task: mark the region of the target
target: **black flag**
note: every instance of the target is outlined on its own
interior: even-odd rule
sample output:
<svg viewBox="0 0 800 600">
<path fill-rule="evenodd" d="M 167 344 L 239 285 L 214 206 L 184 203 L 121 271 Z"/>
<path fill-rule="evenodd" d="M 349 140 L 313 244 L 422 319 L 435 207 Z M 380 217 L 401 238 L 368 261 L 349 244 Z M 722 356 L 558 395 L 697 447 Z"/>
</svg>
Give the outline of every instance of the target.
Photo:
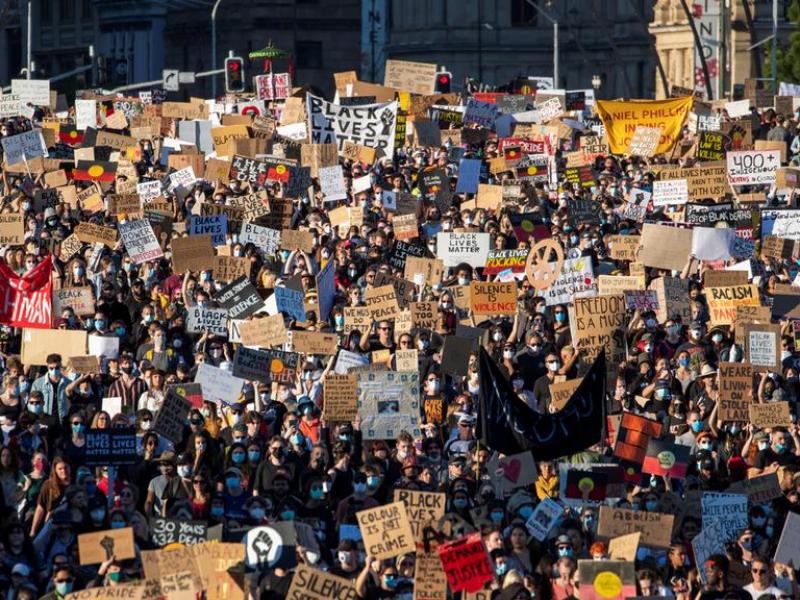
<svg viewBox="0 0 800 600">
<path fill-rule="evenodd" d="M 482 444 L 493 450 L 509 455 L 532 450 L 535 460 L 548 460 L 580 452 L 599 442 L 602 436 L 604 413 L 606 365 L 604 352 L 600 352 L 584 379 L 561 411 L 551 414 L 538 414 L 519 398 L 493 359 L 481 348 L 479 358 L 480 384 L 477 434 Z"/>
</svg>

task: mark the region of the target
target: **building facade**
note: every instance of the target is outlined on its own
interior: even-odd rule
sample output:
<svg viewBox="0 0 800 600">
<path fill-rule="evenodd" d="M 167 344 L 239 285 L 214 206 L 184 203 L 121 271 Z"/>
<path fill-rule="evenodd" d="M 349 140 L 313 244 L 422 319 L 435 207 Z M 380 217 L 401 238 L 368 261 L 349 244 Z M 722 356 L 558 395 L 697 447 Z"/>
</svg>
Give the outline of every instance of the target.
<svg viewBox="0 0 800 600">
<path fill-rule="evenodd" d="M 602 83 L 597 93 L 598 97 L 648 97 L 655 93 L 655 48 L 647 25 L 652 19 L 652 0 L 555 0 L 551 2 L 544 0 L 393 0 L 389 7 L 388 41 L 385 48 L 386 57 L 424 62 L 435 62 L 453 73 L 454 84 L 460 84 L 467 77 L 474 77 L 489 85 L 503 85 L 519 76 L 553 76 L 554 21 L 558 22 L 559 80 L 554 86 L 569 89 L 589 88 L 594 75 L 600 75 Z"/>
<path fill-rule="evenodd" d="M 773 0 L 704 0 L 696 3 L 699 11 L 714 4 L 720 4 L 719 18 L 713 26 L 699 32 L 702 44 L 707 44 L 710 36 L 718 40 L 716 53 L 711 49 L 706 49 L 707 65 L 713 82 L 716 73 L 718 84 L 712 86 L 713 99 L 732 98 L 740 92 L 745 79 L 763 77 L 764 52 L 771 47 L 769 41 L 754 50 L 750 47 L 772 35 L 772 22 Z M 665 76 L 656 75 L 656 97 L 663 98 L 669 93 L 664 84 L 664 78 L 669 86 L 675 85 L 688 88 L 705 90 L 700 63 L 696 64 L 696 55 L 693 32 L 680 0 L 656 0 L 650 30 L 654 37 L 656 49 Z M 778 37 L 781 44 L 786 43 L 795 26 L 785 18 L 786 0 L 776 0 L 778 15 Z"/>
</svg>

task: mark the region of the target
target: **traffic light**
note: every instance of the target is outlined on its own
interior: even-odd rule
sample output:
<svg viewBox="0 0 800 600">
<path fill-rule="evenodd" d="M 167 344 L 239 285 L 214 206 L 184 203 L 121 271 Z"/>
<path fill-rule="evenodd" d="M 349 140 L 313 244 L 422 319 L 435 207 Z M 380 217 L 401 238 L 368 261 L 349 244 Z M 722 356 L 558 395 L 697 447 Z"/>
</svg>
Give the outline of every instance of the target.
<svg viewBox="0 0 800 600">
<path fill-rule="evenodd" d="M 240 57 L 230 57 L 225 59 L 225 80 L 226 92 L 241 92 L 245 90 L 244 65 L 244 60 Z"/>
<path fill-rule="evenodd" d="M 450 72 L 443 71 L 436 74 L 436 91 L 439 93 L 450 93 L 451 89 L 451 85 L 452 75 Z"/>
</svg>

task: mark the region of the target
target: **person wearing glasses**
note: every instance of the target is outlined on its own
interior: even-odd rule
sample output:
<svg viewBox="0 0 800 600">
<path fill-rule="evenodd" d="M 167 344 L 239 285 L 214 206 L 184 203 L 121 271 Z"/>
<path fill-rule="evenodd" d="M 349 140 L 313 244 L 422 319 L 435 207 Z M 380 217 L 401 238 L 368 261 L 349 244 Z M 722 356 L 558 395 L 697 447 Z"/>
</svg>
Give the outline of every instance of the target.
<svg viewBox="0 0 800 600">
<path fill-rule="evenodd" d="M 752 581 L 751 583 L 743 587 L 743 590 L 749 593 L 753 600 L 757 600 L 760 597 L 766 594 L 770 594 L 778 598 L 784 594 L 783 590 L 775 585 L 774 580 L 774 573 L 770 559 L 762 556 L 758 556 L 752 560 L 750 570 Z"/>
<path fill-rule="evenodd" d="M 43 596 L 41 600 L 63 600 L 66 596 L 72 592 L 74 584 L 75 578 L 71 568 L 65 563 L 54 568 L 52 579 L 53 585 L 53 590 L 49 593 Z"/>
</svg>

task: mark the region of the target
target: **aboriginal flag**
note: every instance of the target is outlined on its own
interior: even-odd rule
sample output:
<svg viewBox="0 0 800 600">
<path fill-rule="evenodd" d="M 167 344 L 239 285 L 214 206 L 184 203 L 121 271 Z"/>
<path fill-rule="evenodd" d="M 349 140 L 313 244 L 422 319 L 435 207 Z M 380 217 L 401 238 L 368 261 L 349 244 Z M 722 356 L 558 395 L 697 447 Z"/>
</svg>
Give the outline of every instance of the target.
<svg viewBox="0 0 800 600">
<path fill-rule="evenodd" d="M 647 453 L 644 460 L 642 472 L 675 479 L 684 479 L 686 475 L 690 451 L 690 446 L 680 445 L 661 440 L 651 439 L 648 444 Z"/>
<path fill-rule="evenodd" d="M 82 143 L 84 138 L 83 132 L 79 131 L 74 124 L 61 124 L 59 131 L 59 140 L 63 143 L 69 145 L 78 145 Z"/>
<path fill-rule="evenodd" d="M 78 160 L 77 165 L 73 171 L 73 180 L 88 181 L 114 182 L 117 168 L 117 163 L 114 162 Z"/>
</svg>

